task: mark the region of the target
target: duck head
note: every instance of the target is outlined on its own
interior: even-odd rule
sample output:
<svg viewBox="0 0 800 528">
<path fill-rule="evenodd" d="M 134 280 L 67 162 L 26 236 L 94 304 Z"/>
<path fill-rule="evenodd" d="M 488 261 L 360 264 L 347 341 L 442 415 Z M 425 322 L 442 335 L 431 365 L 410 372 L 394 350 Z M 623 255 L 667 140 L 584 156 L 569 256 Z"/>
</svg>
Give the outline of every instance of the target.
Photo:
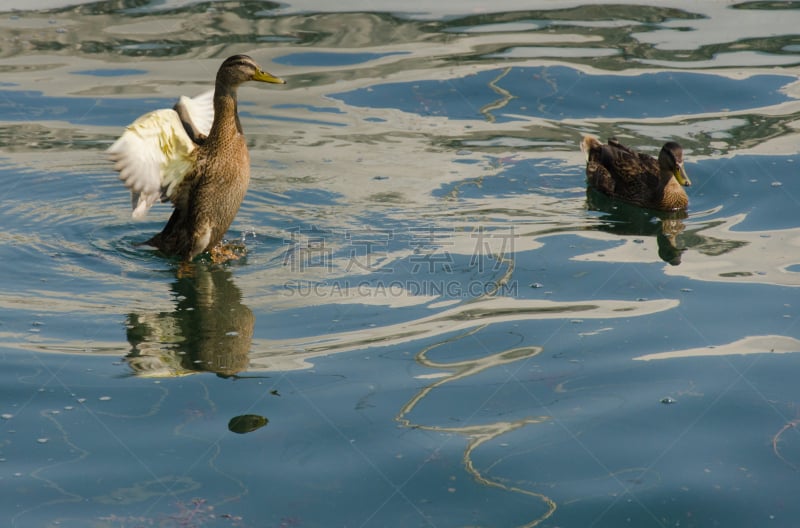
<svg viewBox="0 0 800 528">
<path fill-rule="evenodd" d="M 680 144 L 676 142 L 667 142 L 662 148 L 659 154 L 658 161 L 662 174 L 667 173 L 672 176 L 683 186 L 691 186 L 691 182 L 684 168 L 683 155 L 683 150 Z"/>
<path fill-rule="evenodd" d="M 217 78 L 217 82 L 227 86 L 236 86 L 248 81 L 256 81 L 277 84 L 285 84 L 284 80 L 261 69 L 259 65 L 250 57 L 246 55 L 239 54 L 230 57 L 223 62 L 218 71 Z"/>
</svg>

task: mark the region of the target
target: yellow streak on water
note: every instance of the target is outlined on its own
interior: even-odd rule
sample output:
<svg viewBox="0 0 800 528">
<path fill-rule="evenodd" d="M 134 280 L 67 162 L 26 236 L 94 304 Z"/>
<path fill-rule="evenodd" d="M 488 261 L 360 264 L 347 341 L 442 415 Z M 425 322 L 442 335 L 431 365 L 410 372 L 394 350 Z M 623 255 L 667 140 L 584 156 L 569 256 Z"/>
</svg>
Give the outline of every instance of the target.
<svg viewBox="0 0 800 528">
<path fill-rule="evenodd" d="M 525 347 L 512 349 L 474 359 L 444 363 L 433 361 L 428 356 L 428 352 L 444 344 L 455 342 L 476 333 L 488 325 L 484 325 L 462 333 L 456 337 L 447 339 L 425 348 L 416 355 L 416 361 L 422 365 L 430 368 L 452 370 L 451 374 L 430 384 L 422 389 L 402 407 L 396 418 L 404 427 L 416 428 L 444 433 L 453 433 L 461 435 L 468 439 L 462 458 L 466 471 L 478 482 L 484 485 L 535 498 L 543 503 L 545 510 L 529 522 L 523 524 L 520 528 L 531 528 L 538 525 L 554 514 L 557 508 L 556 503 L 546 495 L 486 477 L 475 465 L 472 454 L 483 444 L 523 427 L 544 422 L 548 417 L 530 417 L 510 422 L 502 421 L 480 425 L 457 427 L 417 424 L 407 416 L 434 390 L 448 383 L 472 376 L 488 369 L 526 360 L 539 354 L 543 349 L 539 347 Z"/>
</svg>

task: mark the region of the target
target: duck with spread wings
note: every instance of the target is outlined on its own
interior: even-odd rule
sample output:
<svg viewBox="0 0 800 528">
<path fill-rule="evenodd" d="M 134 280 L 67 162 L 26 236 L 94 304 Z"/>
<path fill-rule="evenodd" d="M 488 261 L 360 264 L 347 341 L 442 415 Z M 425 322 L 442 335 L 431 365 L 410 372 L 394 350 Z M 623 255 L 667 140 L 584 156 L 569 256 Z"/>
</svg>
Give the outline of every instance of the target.
<svg viewBox="0 0 800 528">
<path fill-rule="evenodd" d="M 223 62 L 218 71 L 214 91 L 192 98 L 182 97 L 173 109 L 164 109 L 148 113 L 136 120 L 107 151 L 120 178 L 132 193 L 133 218 L 142 218 L 156 201 L 171 201 L 174 209 L 165 227 L 145 243 L 188 262 L 206 251 L 214 254 L 237 213 L 246 193 L 250 176 L 250 159 L 237 108 L 237 89 L 243 82 L 252 81 L 283 84 L 283 80 L 262 70 L 253 59 L 245 55 L 234 55 Z"/>
</svg>

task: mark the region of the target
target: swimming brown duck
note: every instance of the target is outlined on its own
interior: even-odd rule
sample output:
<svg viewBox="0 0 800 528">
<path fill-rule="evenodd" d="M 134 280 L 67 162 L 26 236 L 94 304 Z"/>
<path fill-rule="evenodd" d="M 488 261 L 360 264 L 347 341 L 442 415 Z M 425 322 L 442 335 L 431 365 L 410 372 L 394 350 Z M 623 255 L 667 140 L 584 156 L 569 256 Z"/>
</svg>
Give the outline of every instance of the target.
<svg viewBox="0 0 800 528">
<path fill-rule="evenodd" d="M 657 160 L 646 154 L 638 153 L 611 138 L 606 146 L 592 136 L 585 136 L 581 143 L 581 149 L 587 157 L 586 174 L 588 184 L 604 194 L 643 207 L 666 211 L 684 210 L 688 204 L 688 197 L 683 187 L 692 185 L 683 167 L 683 149 L 677 142 L 668 142 L 662 147 Z"/>
<path fill-rule="evenodd" d="M 132 192 L 133 218 L 142 218 L 156 201 L 171 201 L 174 209 L 165 227 L 145 243 L 188 262 L 206 251 L 214 254 L 237 213 L 247 190 L 250 174 L 249 154 L 237 110 L 237 89 L 243 82 L 252 81 L 283 84 L 283 80 L 262 70 L 253 59 L 245 55 L 234 55 L 223 62 L 218 71 L 214 91 L 193 98 L 181 97 L 173 109 L 156 110 L 137 119 L 107 151 L 122 181 Z"/>
</svg>

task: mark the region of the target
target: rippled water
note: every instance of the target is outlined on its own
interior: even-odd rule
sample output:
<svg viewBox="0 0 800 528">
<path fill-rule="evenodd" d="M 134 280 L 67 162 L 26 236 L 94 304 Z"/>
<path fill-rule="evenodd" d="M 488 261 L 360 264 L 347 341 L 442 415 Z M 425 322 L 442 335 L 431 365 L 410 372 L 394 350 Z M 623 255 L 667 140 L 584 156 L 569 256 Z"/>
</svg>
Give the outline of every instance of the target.
<svg viewBox="0 0 800 528">
<path fill-rule="evenodd" d="M 661 2 L 650 5 L 531 1 L 329 3 L 149 1 L 82 2 L 38 0 L 0 8 L 0 326 L 1 382 L 0 521 L 14 527 L 292 526 L 796 526 L 800 513 L 795 491 L 800 483 L 797 392 L 800 243 L 798 157 L 800 12 L 783 2 Z M 200 263 L 192 277 L 139 243 L 160 229 L 170 210 L 158 205 L 143 222 L 130 219 L 129 198 L 103 153 L 127 123 L 146 112 L 207 89 L 221 59 L 243 52 L 289 82 L 285 87 L 243 86 L 240 109 L 254 167 L 250 190 L 228 238 L 247 247 L 247 257 L 223 266 Z M 611 137 L 653 154 L 668 139 L 683 143 L 692 185 L 688 215 L 659 215 L 586 193 L 579 140 L 585 133 Z"/>
</svg>

